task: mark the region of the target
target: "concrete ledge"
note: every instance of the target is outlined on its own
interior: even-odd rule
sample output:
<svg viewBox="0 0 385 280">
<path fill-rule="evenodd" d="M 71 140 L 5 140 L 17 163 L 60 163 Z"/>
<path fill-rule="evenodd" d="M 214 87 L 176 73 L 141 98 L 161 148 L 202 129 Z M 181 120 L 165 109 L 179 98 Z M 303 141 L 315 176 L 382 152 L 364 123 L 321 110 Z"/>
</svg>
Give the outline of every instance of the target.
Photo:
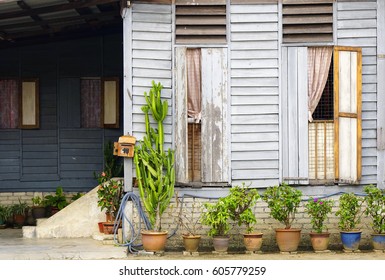
<svg viewBox="0 0 385 280">
<path fill-rule="evenodd" d="M 52 216 L 46 219 L 40 219 L 37 221 L 37 225 L 35 229 L 36 234 L 35 235 L 36 238 L 76 238 L 91 237 L 94 233 L 98 231 L 98 222 L 105 220 L 105 214 L 101 211 L 97 204 L 98 198 L 97 193 L 98 187 L 95 188 L 66 207 Z M 29 235 L 30 239 L 32 235 L 26 229 L 25 236 Z M 23 235 L 24 237 L 24 230 Z"/>
<path fill-rule="evenodd" d="M 22 233 L 24 238 L 36 238 L 36 226 L 23 226 L 22 229 Z"/>
</svg>

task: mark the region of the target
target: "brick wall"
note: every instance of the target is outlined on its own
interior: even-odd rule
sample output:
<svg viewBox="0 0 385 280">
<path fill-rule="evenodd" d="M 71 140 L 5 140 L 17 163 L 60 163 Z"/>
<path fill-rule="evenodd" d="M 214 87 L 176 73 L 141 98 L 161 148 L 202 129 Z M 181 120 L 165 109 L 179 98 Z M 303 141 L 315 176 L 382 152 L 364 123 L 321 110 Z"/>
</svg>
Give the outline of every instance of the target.
<svg viewBox="0 0 385 280">
<path fill-rule="evenodd" d="M 170 235 L 177 229 L 176 233 L 168 240 L 166 250 L 183 250 L 183 243 L 181 235 L 185 230 L 178 225 L 179 215 L 184 219 L 188 218 L 191 222 L 191 213 L 194 213 L 194 220 L 199 219 L 202 204 L 206 202 L 215 200 L 196 198 L 185 198 L 182 204 L 180 197 L 177 201 L 173 200 L 169 208 L 163 216 L 162 223 L 163 229 L 168 230 Z M 256 231 L 263 232 L 263 240 L 262 251 L 279 251 L 278 247 L 275 241 L 275 228 L 282 228 L 283 225 L 274 220 L 270 215 L 270 211 L 265 202 L 259 200 L 254 210 L 257 220 Z M 309 234 L 311 230 L 310 218 L 304 210 L 304 202 L 302 202 L 292 227 L 295 228 L 301 228 L 301 241 L 299 246 L 299 250 L 312 250 Z M 339 217 L 334 215 L 338 209 L 338 200 L 339 196 L 329 198 L 335 200 L 335 204 L 327 222 L 328 231 L 331 232 L 329 249 L 336 250 L 342 250 L 342 245 L 340 239 L 338 225 Z M 243 238 L 242 233 L 245 229 L 233 224 L 232 229 L 230 233 L 231 237 L 229 250 L 238 251 L 244 251 Z M 360 249 L 368 249 L 372 248 L 370 242 L 371 234 L 370 219 L 363 215 L 360 225 L 362 231 L 362 237 L 360 245 Z M 209 251 L 213 250 L 211 238 L 207 236 L 208 227 L 198 224 L 197 227 L 197 233 L 202 235 L 199 251 Z M 138 212 L 134 208 L 134 221 L 138 222 Z M 142 229 L 146 228 L 142 223 Z"/>
</svg>

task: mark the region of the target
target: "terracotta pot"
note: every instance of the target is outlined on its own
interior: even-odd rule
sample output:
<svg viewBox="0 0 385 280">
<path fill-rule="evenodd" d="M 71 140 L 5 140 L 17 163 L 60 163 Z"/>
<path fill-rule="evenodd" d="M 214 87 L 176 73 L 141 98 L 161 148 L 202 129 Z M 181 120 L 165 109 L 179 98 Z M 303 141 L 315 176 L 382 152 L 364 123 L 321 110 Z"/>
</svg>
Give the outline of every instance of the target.
<svg viewBox="0 0 385 280">
<path fill-rule="evenodd" d="M 26 219 L 25 215 L 15 214 L 13 218 L 14 218 L 14 226 L 17 227 L 22 227 L 25 223 L 25 219 Z"/>
<path fill-rule="evenodd" d="M 329 241 L 330 237 L 330 233 L 324 232 L 326 233 L 319 233 L 311 232 L 310 234 L 310 238 L 312 246 L 314 251 L 324 251 L 328 249 Z"/>
<path fill-rule="evenodd" d="M 199 235 L 182 235 L 183 239 L 185 250 L 189 252 L 197 252 L 198 250 L 199 245 L 201 238 L 201 236 Z"/>
<path fill-rule="evenodd" d="M 231 239 L 227 236 L 217 236 L 213 237 L 213 242 L 214 250 L 217 252 L 227 252 L 229 245 L 229 239 Z"/>
<path fill-rule="evenodd" d="M 167 236 L 168 232 L 166 231 L 157 232 L 155 231 L 142 231 L 142 242 L 144 250 L 150 252 L 160 252 L 165 250 L 166 243 L 167 239 Z"/>
<path fill-rule="evenodd" d="M 376 250 L 380 250 L 384 251 L 385 249 L 385 234 L 372 234 L 372 241 L 373 249 Z"/>
<path fill-rule="evenodd" d="M 99 231 L 100 233 L 104 233 L 104 227 L 103 222 L 99 222 L 98 225 Z"/>
<path fill-rule="evenodd" d="M 297 251 L 301 236 L 301 229 L 297 229 L 294 228 L 290 229 L 276 229 L 276 239 L 278 247 L 281 252 L 293 252 Z"/>
<path fill-rule="evenodd" d="M 243 233 L 244 239 L 244 244 L 246 248 L 247 251 L 256 252 L 254 251 L 259 251 L 262 245 L 262 238 L 263 234 L 261 233 L 245 233 L 244 235 Z"/>
<path fill-rule="evenodd" d="M 104 234 L 114 234 L 114 223 L 108 222 L 103 222 L 103 230 Z"/>
</svg>

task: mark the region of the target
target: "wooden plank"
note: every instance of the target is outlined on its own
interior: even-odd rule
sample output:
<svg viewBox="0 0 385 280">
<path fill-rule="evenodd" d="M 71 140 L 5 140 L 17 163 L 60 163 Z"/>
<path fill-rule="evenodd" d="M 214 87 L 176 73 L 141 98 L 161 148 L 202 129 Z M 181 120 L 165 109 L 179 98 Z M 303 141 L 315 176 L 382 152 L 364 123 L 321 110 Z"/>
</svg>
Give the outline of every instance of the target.
<svg viewBox="0 0 385 280">
<path fill-rule="evenodd" d="M 230 0 L 230 3 L 234 5 L 242 5 L 259 4 L 277 4 L 278 2 L 278 0 Z"/>
<path fill-rule="evenodd" d="M 333 14 L 333 5 L 331 4 L 329 5 L 305 5 L 287 6 L 283 6 L 282 11 L 282 12 L 284 16 L 289 15 L 304 15 L 315 14 L 313 15 L 322 14 Z"/>
<path fill-rule="evenodd" d="M 200 5 L 194 6 L 178 6 L 177 4 L 176 8 L 175 13 L 177 17 L 183 15 L 221 15 L 226 16 L 226 7 L 225 5 L 221 6 L 198 6 Z"/>
<path fill-rule="evenodd" d="M 262 161 L 267 160 L 277 160 L 279 159 L 278 155 L 278 151 L 277 150 L 275 151 L 256 151 L 238 152 L 234 152 L 233 157 L 232 155 L 232 160 L 236 161 L 239 160 L 247 161 L 252 160 L 258 160 Z"/>
<path fill-rule="evenodd" d="M 231 5 L 230 8 L 231 14 L 257 14 L 261 13 L 265 14 L 268 13 L 273 14 L 277 14 L 278 12 L 278 5 L 274 5 L 274 1 L 272 5 L 258 5 L 248 4 L 247 1 L 239 0 L 243 3 L 240 3 L 236 5 Z M 243 5 L 238 5 L 240 4 L 245 4 Z"/>
<path fill-rule="evenodd" d="M 377 147 L 378 151 L 377 160 L 377 184 L 381 189 L 385 188 L 385 110 L 382 109 L 385 108 L 385 98 L 384 94 L 379 94 L 377 102 L 377 116 L 378 118 L 376 130 L 377 130 Z M 378 77 L 385 77 L 385 1 L 380 1 L 376 4 L 378 5 L 377 14 L 377 32 L 378 44 L 377 48 L 379 56 L 377 59 L 377 73 Z M 378 92 L 385 92 L 385 79 L 378 79 L 377 88 L 378 86 Z"/>
<path fill-rule="evenodd" d="M 221 45 L 226 43 L 226 36 L 209 36 L 211 37 L 205 36 L 178 36 L 178 38 L 176 38 L 176 43 L 179 44 L 194 44 L 192 45 L 199 44 L 205 45 L 216 44 L 221 44 Z"/>
<path fill-rule="evenodd" d="M 225 106 L 227 98 L 227 57 L 225 49 L 202 49 L 202 140 L 207 150 L 212 152 L 202 154 L 202 182 L 226 182 L 229 180 L 228 175 L 228 151 L 226 127 L 227 121 L 226 110 Z"/>
<path fill-rule="evenodd" d="M 247 161 L 241 160 L 243 161 L 233 161 L 232 166 L 232 170 L 239 170 L 250 169 L 255 170 L 274 169 L 278 169 L 278 161 L 276 160 L 262 160 L 264 161 L 257 160 Z"/>
<path fill-rule="evenodd" d="M 285 5 L 293 5 L 310 4 L 323 4 L 332 3 L 335 1 L 333 0 L 284 0 L 281 2 Z"/>
<path fill-rule="evenodd" d="M 231 38 L 232 42 L 237 41 L 241 41 L 239 42 L 246 41 L 265 41 L 278 40 L 278 33 L 276 32 L 257 32 L 255 33 L 235 33 L 231 34 Z"/>
<path fill-rule="evenodd" d="M 278 142 L 279 138 L 277 132 L 258 132 L 256 133 L 249 133 L 237 134 L 236 136 L 236 140 L 234 135 L 232 138 L 232 142 L 241 142 L 245 143 L 252 142 Z"/>
<path fill-rule="evenodd" d="M 260 22 L 263 23 L 274 22 L 278 22 L 278 15 L 275 13 L 259 14 L 261 13 L 253 14 L 249 13 L 251 14 L 231 14 L 230 18 L 232 23 L 256 23 Z"/>
<path fill-rule="evenodd" d="M 193 25 L 197 26 L 204 25 L 226 25 L 226 17 L 224 16 L 202 16 L 198 15 L 200 16 L 178 16 L 176 19 L 176 26 L 183 25 Z"/>
<path fill-rule="evenodd" d="M 278 43 L 276 40 L 273 40 L 269 41 L 247 41 L 241 42 L 237 41 L 233 41 L 232 44 L 234 46 L 234 50 L 249 50 L 247 49 L 256 50 L 270 50 L 274 49 L 278 50 Z"/>
<path fill-rule="evenodd" d="M 194 26 L 184 25 L 180 26 L 176 26 L 176 31 L 175 31 L 177 36 L 182 35 L 208 35 L 212 35 L 221 36 L 219 35 L 225 36 L 226 34 L 226 27 L 225 25 L 221 26 Z"/>
<path fill-rule="evenodd" d="M 136 32 L 136 31 L 132 33 L 133 39 L 133 40 L 150 41 L 150 42 L 153 41 L 161 42 L 165 41 L 166 42 L 170 42 L 172 38 L 172 33 L 170 32 L 141 32 L 143 31 Z"/>
<path fill-rule="evenodd" d="M 234 135 L 232 140 L 231 149 L 232 152 L 241 152 L 262 151 L 277 151 L 278 149 L 278 141 L 274 141 L 256 142 L 249 140 L 245 146 L 245 143 L 240 141 L 238 142 L 237 143 L 238 139 L 237 138 L 238 134 L 232 134 Z"/>
<path fill-rule="evenodd" d="M 278 124 L 236 124 L 232 125 L 232 132 L 233 134 L 242 133 L 253 133 L 257 132 L 261 133 L 266 132 L 274 132 L 278 131 Z"/>
<path fill-rule="evenodd" d="M 299 166 L 298 157 L 299 153 L 298 146 L 298 128 L 299 128 L 297 111 L 298 105 L 298 48 L 294 47 L 288 49 L 288 69 L 291 69 L 288 72 L 288 94 L 287 98 L 288 104 L 287 124 L 288 126 L 286 138 L 288 142 L 288 157 L 287 161 L 288 167 L 288 173 L 286 177 L 293 178 L 298 177 L 298 170 Z"/>
<path fill-rule="evenodd" d="M 176 105 L 175 110 L 177 122 L 175 122 L 175 160 L 178 164 L 176 166 L 176 182 L 187 183 L 188 181 L 188 153 L 187 116 L 187 88 L 186 55 L 186 48 L 182 47 L 178 47 L 175 51 L 176 61 L 175 93 L 175 103 Z"/>
<path fill-rule="evenodd" d="M 305 28 L 301 25 L 297 26 L 298 25 L 291 25 L 285 26 L 284 31 L 283 29 L 283 34 L 297 34 L 306 33 L 304 34 L 313 33 L 331 33 L 333 32 L 333 28 L 332 25 L 328 24 L 319 24 L 315 25 L 310 25 Z"/>
<path fill-rule="evenodd" d="M 133 11 L 132 20 L 135 22 L 144 22 L 155 23 L 166 23 L 170 24 L 172 21 L 172 16 L 170 12 L 170 14 L 150 13 L 149 14 L 146 10 L 146 13 L 142 13 Z"/>
<path fill-rule="evenodd" d="M 132 31 L 138 32 L 136 31 L 153 32 L 171 32 L 171 27 L 169 23 L 162 23 L 144 22 L 132 22 Z"/>
<path fill-rule="evenodd" d="M 280 128 L 282 133 L 282 137 L 280 137 L 281 147 L 281 168 L 282 168 L 280 177 L 284 178 L 289 176 L 289 148 L 287 139 L 288 133 L 289 135 L 288 128 L 288 109 L 289 111 L 288 102 L 288 76 L 289 68 L 288 70 L 289 65 L 288 60 L 289 54 L 288 47 L 282 47 L 282 55 L 281 78 L 282 76 L 281 84 L 282 92 L 281 96 L 280 105 L 281 112 L 280 123 Z"/>
<path fill-rule="evenodd" d="M 307 52 L 307 48 L 298 48 L 298 84 L 297 86 L 298 90 L 298 94 L 297 98 L 298 102 L 298 121 L 297 119 L 298 127 L 298 176 L 301 178 L 309 178 L 308 169 L 309 165 L 308 158 L 309 158 L 308 153 L 309 150 L 308 137 L 308 86 L 307 71 L 303 71 L 308 68 Z M 303 180 L 298 183 L 303 184 L 308 184 L 308 180 Z"/>
<path fill-rule="evenodd" d="M 226 0 L 175 0 L 175 4 L 178 5 L 224 5 L 226 4 Z"/>
<path fill-rule="evenodd" d="M 310 16 L 304 15 L 297 15 L 295 16 L 284 16 L 282 21 L 284 25 L 295 24 L 295 25 L 302 24 L 304 25 L 309 24 L 323 24 L 328 23 L 332 24 L 333 22 L 333 15 L 308 15 Z"/>
<path fill-rule="evenodd" d="M 59 126 L 63 128 L 80 128 L 80 103 L 81 105 L 80 98 L 80 78 L 61 78 L 59 81 Z"/>
</svg>

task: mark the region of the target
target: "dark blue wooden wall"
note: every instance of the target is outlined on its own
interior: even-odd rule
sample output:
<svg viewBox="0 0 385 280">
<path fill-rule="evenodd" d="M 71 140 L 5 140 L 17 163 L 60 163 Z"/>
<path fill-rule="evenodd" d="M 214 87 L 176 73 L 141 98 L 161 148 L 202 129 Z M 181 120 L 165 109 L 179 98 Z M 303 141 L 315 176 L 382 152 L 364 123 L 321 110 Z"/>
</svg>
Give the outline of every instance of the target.
<svg viewBox="0 0 385 280">
<path fill-rule="evenodd" d="M 86 129 L 80 127 L 80 112 L 79 79 L 83 77 L 119 77 L 121 82 L 123 73 L 122 34 L 115 34 L 106 36 L 88 38 L 19 48 L 0 50 L 0 78 L 39 78 L 40 106 L 40 128 L 31 130 L 11 129 L 0 129 L 0 192 L 35 191 L 53 191 L 58 186 L 63 186 L 65 191 L 87 191 L 96 186 L 97 182 L 92 175 L 94 171 L 101 172 L 103 168 L 103 148 L 105 143 L 110 140 L 115 142 L 122 133 L 123 111 L 120 107 L 120 129 Z"/>
</svg>

